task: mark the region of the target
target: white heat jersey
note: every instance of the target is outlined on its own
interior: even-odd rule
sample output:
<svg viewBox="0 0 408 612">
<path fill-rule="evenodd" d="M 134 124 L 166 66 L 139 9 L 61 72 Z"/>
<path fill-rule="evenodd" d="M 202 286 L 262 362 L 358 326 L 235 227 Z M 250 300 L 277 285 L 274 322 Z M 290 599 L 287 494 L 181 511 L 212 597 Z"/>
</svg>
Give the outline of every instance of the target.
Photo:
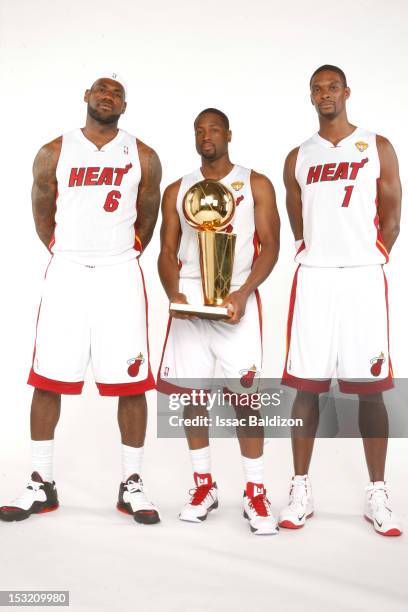
<svg viewBox="0 0 408 612">
<path fill-rule="evenodd" d="M 305 265 L 320 267 L 338 267 L 382 264 L 388 262 L 388 254 L 382 242 L 378 227 L 377 202 L 377 181 L 380 175 L 380 165 L 376 142 L 376 135 L 357 127 L 355 131 L 335 146 L 317 133 L 299 147 L 296 166 L 296 177 L 301 189 L 303 224 L 303 242 L 296 256 L 296 261 Z"/>
<path fill-rule="evenodd" d="M 136 203 L 141 173 L 136 138 L 121 129 L 114 139 L 99 149 L 83 134 L 80 128 L 63 135 L 62 146 L 56 172 L 58 187 L 58 195 L 56 203 L 56 225 L 55 234 L 50 245 L 52 252 L 79 263 L 98 265 L 123 262 L 136 257 L 140 249 L 140 244 L 135 235 Z"/>
<path fill-rule="evenodd" d="M 231 285 L 242 285 L 250 273 L 254 259 L 258 253 L 259 247 L 255 228 L 254 209 L 254 203 L 250 181 L 251 170 L 238 165 L 235 165 L 229 174 L 220 181 L 234 196 L 236 208 L 233 220 L 223 231 L 236 234 L 236 243 L 232 278 Z M 204 180 L 203 172 L 199 169 L 183 177 L 181 183 L 177 199 L 177 209 L 179 216 L 182 231 L 178 256 L 180 268 L 180 278 L 189 279 L 201 279 L 197 231 L 187 223 L 183 213 L 183 200 L 188 189 L 198 182 Z"/>
</svg>

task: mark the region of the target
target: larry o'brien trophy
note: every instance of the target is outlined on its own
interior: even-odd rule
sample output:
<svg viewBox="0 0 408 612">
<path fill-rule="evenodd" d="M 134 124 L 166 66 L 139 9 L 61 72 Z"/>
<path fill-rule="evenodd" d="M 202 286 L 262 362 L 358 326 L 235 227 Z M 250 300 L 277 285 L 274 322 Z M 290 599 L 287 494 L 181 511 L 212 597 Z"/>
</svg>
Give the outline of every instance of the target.
<svg viewBox="0 0 408 612">
<path fill-rule="evenodd" d="M 216 319 L 229 319 L 227 307 L 220 307 L 230 290 L 234 259 L 236 235 L 231 233 L 221 231 L 229 225 L 235 214 L 235 202 L 233 194 L 220 182 L 206 178 L 192 186 L 186 193 L 183 200 L 183 213 L 189 225 L 198 230 L 197 234 L 199 250 L 201 278 L 204 301 L 204 305 L 170 303 L 170 312 L 188 313 L 201 318 Z"/>
</svg>

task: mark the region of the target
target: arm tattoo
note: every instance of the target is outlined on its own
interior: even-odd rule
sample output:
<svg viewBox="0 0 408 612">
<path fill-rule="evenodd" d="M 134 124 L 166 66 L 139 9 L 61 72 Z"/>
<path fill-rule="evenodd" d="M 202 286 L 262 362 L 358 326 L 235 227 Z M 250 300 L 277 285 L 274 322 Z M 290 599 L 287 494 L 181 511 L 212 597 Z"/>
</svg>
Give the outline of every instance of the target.
<svg viewBox="0 0 408 612">
<path fill-rule="evenodd" d="M 144 250 L 152 238 L 158 215 L 160 200 L 161 165 L 158 156 L 153 150 L 146 147 L 147 151 L 144 153 L 145 161 L 145 165 L 142 161 L 142 178 L 139 186 L 139 190 L 137 202 L 137 219 L 135 225 L 135 231 L 141 243 Z"/>
</svg>

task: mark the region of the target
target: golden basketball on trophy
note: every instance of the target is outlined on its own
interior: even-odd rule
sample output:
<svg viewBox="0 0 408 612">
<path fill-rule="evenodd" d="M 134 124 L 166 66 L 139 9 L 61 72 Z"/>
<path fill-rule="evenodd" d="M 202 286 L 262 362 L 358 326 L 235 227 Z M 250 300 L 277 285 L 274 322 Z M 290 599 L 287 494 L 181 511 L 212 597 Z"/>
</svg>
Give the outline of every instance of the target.
<svg viewBox="0 0 408 612">
<path fill-rule="evenodd" d="M 229 318 L 228 309 L 221 306 L 230 289 L 233 268 L 236 234 L 221 231 L 230 224 L 235 214 L 235 202 L 233 194 L 220 182 L 206 178 L 192 186 L 186 193 L 183 200 L 183 213 L 188 224 L 197 230 L 197 235 L 199 250 L 201 278 L 204 302 L 202 306 L 171 303 L 170 311 L 189 313 L 202 318 L 219 319 Z"/>
</svg>

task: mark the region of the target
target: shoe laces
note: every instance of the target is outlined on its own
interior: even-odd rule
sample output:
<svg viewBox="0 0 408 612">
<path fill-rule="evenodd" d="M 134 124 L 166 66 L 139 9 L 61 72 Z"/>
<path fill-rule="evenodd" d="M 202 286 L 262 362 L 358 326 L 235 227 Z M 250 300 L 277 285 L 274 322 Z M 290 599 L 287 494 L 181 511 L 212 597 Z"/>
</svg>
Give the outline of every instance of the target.
<svg viewBox="0 0 408 612">
<path fill-rule="evenodd" d="M 256 496 L 249 499 L 249 506 L 255 511 L 258 516 L 266 517 L 271 515 L 270 508 L 270 503 L 266 495 L 265 493 Z"/>
<path fill-rule="evenodd" d="M 205 499 L 209 493 L 212 487 L 212 484 L 205 484 L 207 485 L 202 485 L 195 487 L 197 488 L 190 489 L 189 493 L 191 496 L 190 505 L 200 505 Z"/>
<path fill-rule="evenodd" d="M 125 486 L 130 495 L 134 495 L 137 496 L 138 501 L 144 504 L 145 509 L 156 509 L 153 503 L 147 499 L 143 487 L 143 483 L 140 478 L 139 481 L 128 480 L 125 484 Z"/>
<path fill-rule="evenodd" d="M 144 493 L 142 480 L 137 481 L 129 480 L 125 483 L 125 486 L 130 494 L 140 493 Z"/>
<path fill-rule="evenodd" d="M 369 496 L 369 500 L 370 504 L 374 507 L 375 511 L 386 511 L 391 514 L 392 512 L 388 505 L 389 501 L 388 493 L 386 487 L 368 488 Z"/>
<path fill-rule="evenodd" d="M 294 481 L 291 486 L 289 497 L 290 498 L 289 505 L 290 507 L 295 508 L 301 510 L 306 506 L 308 495 L 308 486 L 306 482 L 302 481 Z"/>
<path fill-rule="evenodd" d="M 28 482 L 24 491 L 20 496 L 14 499 L 10 503 L 9 505 L 19 507 L 23 503 L 31 498 L 33 494 L 43 488 L 43 483 L 41 482 L 34 481 L 30 479 Z"/>
</svg>

